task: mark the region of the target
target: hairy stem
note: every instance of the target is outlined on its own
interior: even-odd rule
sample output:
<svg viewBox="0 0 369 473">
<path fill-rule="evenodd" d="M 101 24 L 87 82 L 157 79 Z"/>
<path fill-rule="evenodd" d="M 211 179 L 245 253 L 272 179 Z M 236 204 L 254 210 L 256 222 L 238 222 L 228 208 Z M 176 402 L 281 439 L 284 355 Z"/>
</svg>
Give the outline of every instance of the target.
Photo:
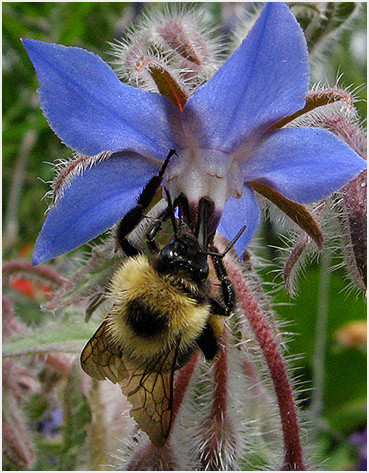
<svg viewBox="0 0 369 473">
<path fill-rule="evenodd" d="M 283 470 L 297 471 L 306 470 L 304 463 L 300 437 L 300 431 L 294 399 L 294 396 L 284 360 L 278 349 L 278 345 L 274 339 L 269 325 L 257 301 L 251 291 L 246 284 L 241 270 L 232 262 L 227 258 L 226 266 L 228 274 L 235 288 L 241 305 L 244 312 L 247 317 L 265 357 L 273 383 L 279 407 L 284 443 L 284 447 L 285 455 L 284 459 Z"/>
<path fill-rule="evenodd" d="M 178 372 L 175 382 L 173 397 L 172 423 L 172 427 L 175 422 L 175 419 L 182 404 L 184 397 L 186 393 L 197 363 L 199 356 L 199 350 L 193 354 L 190 361 Z"/>
</svg>

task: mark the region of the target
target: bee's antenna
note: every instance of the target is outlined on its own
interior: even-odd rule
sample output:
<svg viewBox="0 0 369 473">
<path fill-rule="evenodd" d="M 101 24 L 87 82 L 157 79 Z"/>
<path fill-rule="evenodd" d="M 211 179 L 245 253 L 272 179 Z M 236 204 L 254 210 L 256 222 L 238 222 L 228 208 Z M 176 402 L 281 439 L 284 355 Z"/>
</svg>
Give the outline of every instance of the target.
<svg viewBox="0 0 369 473">
<path fill-rule="evenodd" d="M 213 256 L 217 256 L 221 258 L 223 258 L 230 250 L 238 240 L 244 232 L 246 230 L 247 226 L 246 225 L 242 227 L 237 234 L 228 245 L 224 251 L 222 252 L 224 253 L 207 252 L 208 255 Z"/>
</svg>

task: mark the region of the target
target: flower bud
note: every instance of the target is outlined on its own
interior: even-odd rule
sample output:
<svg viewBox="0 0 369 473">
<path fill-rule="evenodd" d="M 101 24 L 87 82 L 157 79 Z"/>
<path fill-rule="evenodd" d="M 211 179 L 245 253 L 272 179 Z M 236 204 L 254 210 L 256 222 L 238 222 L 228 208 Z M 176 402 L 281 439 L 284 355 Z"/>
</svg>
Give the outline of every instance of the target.
<svg viewBox="0 0 369 473">
<path fill-rule="evenodd" d="M 163 93 L 157 79 L 153 76 L 152 69 L 161 70 L 169 78 L 174 89 L 180 91 L 183 96 L 188 98 L 189 92 L 208 79 L 220 66 L 219 59 L 221 48 L 218 40 L 211 37 L 213 30 L 208 21 L 205 10 L 201 11 L 192 11 L 183 7 L 171 6 L 165 10 L 149 12 L 144 16 L 142 22 L 129 33 L 126 40 L 114 45 L 115 65 L 118 76 L 130 83 L 152 91 Z"/>
</svg>

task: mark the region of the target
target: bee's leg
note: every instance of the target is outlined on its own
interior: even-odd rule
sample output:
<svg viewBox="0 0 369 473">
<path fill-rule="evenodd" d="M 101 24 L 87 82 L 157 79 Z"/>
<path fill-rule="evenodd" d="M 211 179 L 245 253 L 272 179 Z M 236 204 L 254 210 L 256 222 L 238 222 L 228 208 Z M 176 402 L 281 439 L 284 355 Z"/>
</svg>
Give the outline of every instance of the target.
<svg viewBox="0 0 369 473">
<path fill-rule="evenodd" d="M 159 250 L 156 244 L 155 239 L 157 235 L 160 231 L 162 226 L 162 223 L 169 219 L 171 216 L 172 208 L 168 206 L 161 214 L 157 217 L 147 233 L 146 237 L 148 246 L 151 251 L 157 254 Z"/>
<path fill-rule="evenodd" d="M 224 304 L 224 306 L 214 299 L 211 299 L 211 306 L 212 313 L 219 315 L 230 315 L 234 309 L 235 301 L 235 293 L 233 285 L 229 279 L 222 260 L 224 254 L 220 254 L 215 246 L 210 246 L 208 254 L 212 257 L 213 264 L 217 277 L 221 284 L 222 299 Z M 201 198 L 199 204 L 197 226 L 195 234 L 200 244 L 201 245 L 206 248 L 209 242 L 212 242 L 214 235 L 208 235 L 209 229 L 208 224 L 214 210 L 214 204 L 209 198 Z"/>
<path fill-rule="evenodd" d="M 120 231 L 120 227 L 118 227 L 117 239 L 121 248 L 125 254 L 129 257 L 135 256 L 141 254 L 141 251 L 138 249 L 133 245 L 126 239 L 126 235 L 122 235 Z"/>
<path fill-rule="evenodd" d="M 171 150 L 165 160 L 159 173 L 151 178 L 142 191 L 137 200 L 137 205 L 130 210 L 119 222 L 116 237 L 118 242 L 127 256 L 134 256 L 140 253 L 140 251 L 134 247 L 131 243 L 129 243 L 126 237 L 139 223 L 143 217 L 145 211 L 152 201 L 158 188 L 161 184 L 164 173 L 171 157 L 175 154 L 175 150 Z"/>
<path fill-rule="evenodd" d="M 211 255 L 214 267 L 217 277 L 220 282 L 221 286 L 221 292 L 224 305 L 225 312 L 224 314 L 220 314 L 217 311 L 213 312 L 218 315 L 230 315 L 234 309 L 236 299 L 235 292 L 234 288 L 232 283 L 228 277 L 225 267 L 222 260 L 222 254 L 221 256 L 213 246 Z M 215 302 L 220 305 L 216 300 Z"/>
<path fill-rule="evenodd" d="M 213 315 L 222 316 L 226 316 L 230 315 L 231 311 L 231 310 L 227 308 L 225 304 L 223 304 L 216 299 L 212 298 L 209 298 L 210 307 L 210 311 Z"/>
<path fill-rule="evenodd" d="M 212 327 L 208 322 L 200 335 L 196 341 L 199 347 L 208 361 L 212 360 L 216 355 L 219 349 L 219 344 Z"/>
</svg>

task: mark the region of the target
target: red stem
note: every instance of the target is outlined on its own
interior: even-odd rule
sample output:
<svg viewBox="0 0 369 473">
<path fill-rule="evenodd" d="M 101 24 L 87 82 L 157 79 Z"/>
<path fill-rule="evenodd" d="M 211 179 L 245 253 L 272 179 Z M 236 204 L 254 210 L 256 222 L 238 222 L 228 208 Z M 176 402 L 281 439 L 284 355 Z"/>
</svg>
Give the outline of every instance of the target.
<svg viewBox="0 0 369 473">
<path fill-rule="evenodd" d="M 214 399 L 212 409 L 212 414 L 217 420 L 219 422 L 221 421 L 227 410 L 228 390 L 228 375 L 227 356 L 227 352 L 226 345 L 221 345 L 219 354 L 216 360 L 214 370 L 215 390 L 214 395 Z"/>
<path fill-rule="evenodd" d="M 306 470 L 303 459 L 302 449 L 300 439 L 300 432 L 293 392 L 291 386 L 287 373 L 285 363 L 271 332 L 269 325 L 262 312 L 257 301 L 245 283 L 241 270 L 237 268 L 235 264 L 228 260 L 226 264 L 228 274 L 234 286 L 237 293 L 244 312 L 248 319 L 266 359 L 270 372 L 276 394 L 280 412 L 285 452 L 283 470 L 297 471 Z"/>
<path fill-rule="evenodd" d="M 173 396 L 172 421 L 172 426 L 173 426 L 180 407 L 182 403 L 189 384 L 197 363 L 199 356 L 199 351 L 197 350 L 192 356 L 189 362 L 179 371 L 175 380 Z"/>
</svg>

